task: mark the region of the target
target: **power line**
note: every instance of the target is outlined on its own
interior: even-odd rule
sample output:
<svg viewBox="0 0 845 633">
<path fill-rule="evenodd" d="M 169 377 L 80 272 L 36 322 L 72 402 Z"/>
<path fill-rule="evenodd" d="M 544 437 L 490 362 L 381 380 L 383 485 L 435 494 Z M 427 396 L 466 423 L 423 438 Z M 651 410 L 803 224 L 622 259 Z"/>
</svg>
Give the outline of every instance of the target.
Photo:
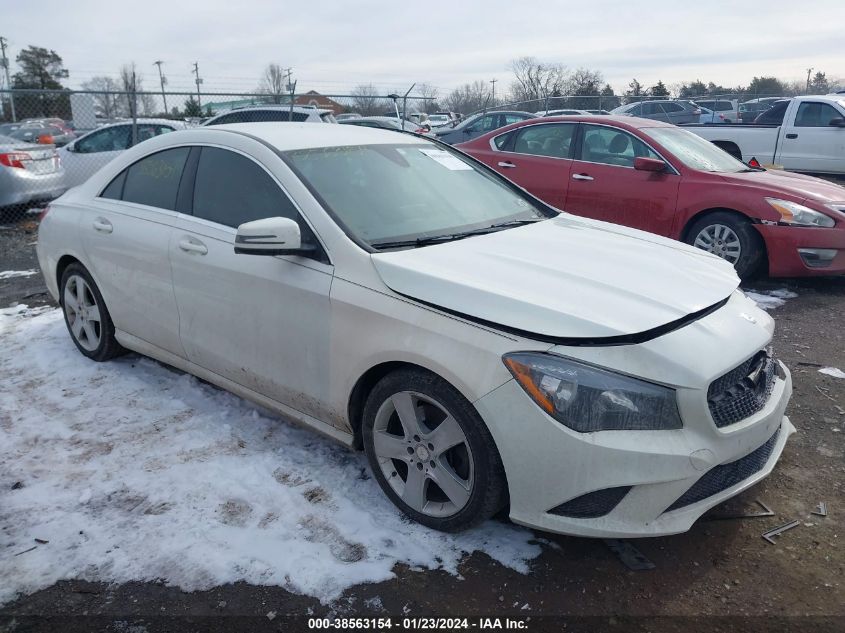
<svg viewBox="0 0 845 633">
<path fill-rule="evenodd" d="M 0 63 L 3 66 L 5 75 L 6 83 L 9 90 L 12 121 L 16 122 L 16 113 L 15 109 L 14 96 L 11 91 L 12 87 L 9 71 L 9 61 L 6 56 L 6 46 L 7 42 L 4 37 L 0 36 L 0 50 L 3 54 L 0 58 Z"/>
</svg>

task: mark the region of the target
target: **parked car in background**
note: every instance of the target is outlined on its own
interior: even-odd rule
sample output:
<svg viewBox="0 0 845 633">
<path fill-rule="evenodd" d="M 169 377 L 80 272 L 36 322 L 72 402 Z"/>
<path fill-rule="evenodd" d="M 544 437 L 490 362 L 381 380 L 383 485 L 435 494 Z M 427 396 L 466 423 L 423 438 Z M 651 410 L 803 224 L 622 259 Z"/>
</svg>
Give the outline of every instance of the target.
<svg viewBox="0 0 845 633">
<path fill-rule="evenodd" d="M 774 103 L 770 108 L 762 112 L 754 119 L 753 124 L 758 125 L 781 125 L 790 102 L 790 99 L 784 99 Z"/>
<path fill-rule="evenodd" d="M 611 114 L 632 116 L 671 123 L 676 125 L 694 123 L 698 123 L 701 112 L 701 108 L 689 101 L 683 100 L 652 100 L 623 105 L 611 111 Z"/>
<path fill-rule="evenodd" d="M 689 126 L 692 132 L 712 142 L 736 158 L 745 162 L 755 159 L 761 164 L 775 164 L 792 171 L 825 174 L 845 174 L 845 99 L 837 95 L 798 96 L 788 101 L 781 125 L 765 126 Z"/>
<path fill-rule="evenodd" d="M 762 98 L 751 99 L 740 104 L 738 108 L 739 118 L 741 123 L 752 123 L 757 117 L 761 113 L 767 110 L 771 107 L 778 101 L 782 100 L 782 97 L 766 97 Z"/>
<path fill-rule="evenodd" d="M 582 115 L 588 113 L 584 110 L 572 109 L 551 109 L 549 110 L 542 110 L 535 113 L 538 116 L 554 116 L 577 115 Z"/>
<path fill-rule="evenodd" d="M 428 122 L 432 128 L 451 124 L 457 121 L 459 117 L 454 112 L 438 112 L 429 115 Z"/>
<path fill-rule="evenodd" d="M 329 110 L 311 107 L 297 106 L 292 107 L 280 105 L 262 105 L 260 106 L 247 106 L 230 110 L 217 115 L 203 122 L 202 126 L 209 126 L 236 123 L 293 121 L 294 122 L 337 123 L 334 114 Z"/>
<path fill-rule="evenodd" d="M 705 107 L 701 106 L 701 114 L 698 123 L 705 124 L 724 124 L 728 122 L 722 114 L 712 111 Z"/>
<path fill-rule="evenodd" d="M 706 108 L 712 112 L 716 113 L 722 117 L 719 122 L 732 123 L 740 122 L 738 104 L 738 100 L 718 99 L 704 99 L 694 98 L 693 102 L 702 108 Z"/>
<path fill-rule="evenodd" d="M 740 280 L 725 262 L 681 243 L 558 212 L 458 151 L 420 137 L 348 125 L 270 124 L 202 127 L 152 139 L 129 150 L 85 184 L 51 204 L 39 227 L 37 254 L 49 293 L 61 304 L 70 339 L 86 358 L 102 362 L 130 349 L 194 375 L 351 447 L 363 447 L 373 476 L 385 494 L 407 516 L 431 528 L 456 533 L 507 509 L 513 522 L 550 531 L 613 539 L 684 532 L 707 510 L 758 482 L 772 471 L 794 429 L 784 413 L 792 391 L 789 370 L 769 353 L 774 320 L 736 289 Z M 132 372 L 130 362 L 114 370 Z"/>
<path fill-rule="evenodd" d="M 76 135 L 71 131 L 50 125 L 36 127 L 34 126 L 24 125 L 13 131 L 8 134 L 9 137 L 29 143 L 49 144 L 58 147 L 62 147 L 76 138 Z"/>
<path fill-rule="evenodd" d="M 611 113 L 610 111 L 602 109 L 589 109 L 585 111 L 585 112 L 589 114 L 598 115 L 610 115 Z"/>
<path fill-rule="evenodd" d="M 72 187 L 80 184 L 118 155 L 135 144 L 159 135 L 188 127 L 187 123 L 166 119 L 138 119 L 137 136 L 133 144 L 132 122 L 118 123 L 97 128 L 73 141 L 58 150 L 64 170 L 67 187 Z"/>
<path fill-rule="evenodd" d="M 375 116 L 371 117 L 363 117 L 339 121 L 339 124 L 366 127 L 387 129 L 405 131 L 423 135 L 430 134 L 430 129 L 427 125 L 423 125 L 410 121 L 401 121 L 393 117 L 384 117 Z"/>
<path fill-rule="evenodd" d="M 343 113 L 335 115 L 336 122 L 341 122 L 341 121 L 353 119 L 362 118 L 362 115 L 358 113 L 353 112 L 351 113 Z"/>
<path fill-rule="evenodd" d="M 469 117 L 451 127 L 441 127 L 433 128 L 432 131 L 437 139 L 450 144 L 465 142 L 490 131 L 522 120 L 538 118 L 535 114 L 519 111 L 495 111 L 493 112 L 480 113 Z"/>
<path fill-rule="evenodd" d="M 63 169 L 57 151 L 53 146 L 26 142 L 6 136 L 0 136 L 0 212 L 9 207 L 50 200 L 62 194 L 66 189 Z"/>
<path fill-rule="evenodd" d="M 619 224 L 680 240 L 728 260 L 742 277 L 750 277 L 766 264 L 770 276 L 845 275 L 845 187 L 821 180 L 787 172 L 752 169 L 688 130 L 659 122 L 620 117 L 573 117 L 519 123 L 457 146 L 554 207 L 583 216 Z"/>
</svg>

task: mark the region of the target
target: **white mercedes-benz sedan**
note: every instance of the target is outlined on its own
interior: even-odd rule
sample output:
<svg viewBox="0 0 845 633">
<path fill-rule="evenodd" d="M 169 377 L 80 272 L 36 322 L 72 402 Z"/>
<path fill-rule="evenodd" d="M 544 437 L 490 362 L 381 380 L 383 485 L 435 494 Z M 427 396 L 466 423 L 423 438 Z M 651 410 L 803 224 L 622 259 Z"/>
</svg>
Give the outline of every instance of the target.
<svg viewBox="0 0 845 633">
<path fill-rule="evenodd" d="M 707 509 L 755 484 L 771 472 L 794 428 L 784 414 L 791 391 L 791 376 L 770 350 L 774 321 L 741 292 L 732 266 L 700 250 L 650 234 L 558 212 L 461 152 L 414 135 L 368 128 L 287 123 L 253 123 L 186 130 L 156 137 L 128 150 L 85 183 L 52 203 L 41 224 L 37 251 L 50 293 L 61 303 L 72 340 L 83 355 L 100 362 L 130 349 L 195 375 L 353 447 L 362 448 L 385 495 L 408 516 L 435 529 L 457 532 L 507 507 L 514 522 L 555 532 L 600 537 L 650 536 L 685 531 Z"/>
</svg>

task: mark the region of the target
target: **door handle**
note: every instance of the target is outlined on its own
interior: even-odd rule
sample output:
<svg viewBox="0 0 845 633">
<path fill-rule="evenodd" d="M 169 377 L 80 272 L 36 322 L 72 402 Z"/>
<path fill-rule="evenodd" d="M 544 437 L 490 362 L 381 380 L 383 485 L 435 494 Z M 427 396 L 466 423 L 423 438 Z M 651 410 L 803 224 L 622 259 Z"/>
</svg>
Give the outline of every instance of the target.
<svg viewBox="0 0 845 633">
<path fill-rule="evenodd" d="M 178 244 L 180 249 L 186 252 L 193 253 L 197 253 L 201 255 L 207 254 L 208 250 L 204 244 L 198 241 L 185 238 L 185 239 L 180 240 Z"/>
<path fill-rule="evenodd" d="M 94 221 L 92 225 L 96 231 L 109 234 L 113 232 L 113 225 L 109 221 L 101 217 L 97 217 Z"/>
<path fill-rule="evenodd" d="M 507 161 L 501 161 L 497 163 L 499 167 L 504 168 L 514 168 L 517 166 L 511 162 Z"/>
<path fill-rule="evenodd" d="M 571 178 L 575 180 L 586 181 L 593 181 L 594 179 L 593 177 L 586 174 L 573 174 Z"/>
<path fill-rule="evenodd" d="M 796 133 L 789 133 L 784 136 L 788 139 L 796 139 L 798 138 L 798 134 Z"/>
</svg>

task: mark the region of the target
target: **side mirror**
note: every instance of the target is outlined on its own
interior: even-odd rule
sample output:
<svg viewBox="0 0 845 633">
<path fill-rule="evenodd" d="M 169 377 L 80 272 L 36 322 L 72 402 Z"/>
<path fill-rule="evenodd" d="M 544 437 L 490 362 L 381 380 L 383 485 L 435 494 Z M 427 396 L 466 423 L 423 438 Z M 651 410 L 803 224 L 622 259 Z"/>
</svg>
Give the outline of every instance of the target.
<svg viewBox="0 0 845 633">
<path fill-rule="evenodd" d="M 845 118 L 841 117 L 837 117 L 832 119 L 831 119 L 829 123 L 829 126 L 840 127 L 840 128 L 845 127 Z"/>
<path fill-rule="evenodd" d="M 636 170 L 652 172 L 663 172 L 666 168 L 666 163 L 659 159 L 644 157 L 636 157 L 634 161 L 634 169 Z"/>
<path fill-rule="evenodd" d="M 72 153 L 75 152 L 75 143 L 72 142 L 65 145 L 65 150 Z"/>
<path fill-rule="evenodd" d="M 313 250 L 313 246 L 302 246 L 300 228 L 297 222 L 289 218 L 276 217 L 252 221 L 242 224 L 238 227 L 235 242 L 234 250 L 236 254 L 261 255 L 267 256 L 288 255 L 297 255 Z"/>
</svg>

